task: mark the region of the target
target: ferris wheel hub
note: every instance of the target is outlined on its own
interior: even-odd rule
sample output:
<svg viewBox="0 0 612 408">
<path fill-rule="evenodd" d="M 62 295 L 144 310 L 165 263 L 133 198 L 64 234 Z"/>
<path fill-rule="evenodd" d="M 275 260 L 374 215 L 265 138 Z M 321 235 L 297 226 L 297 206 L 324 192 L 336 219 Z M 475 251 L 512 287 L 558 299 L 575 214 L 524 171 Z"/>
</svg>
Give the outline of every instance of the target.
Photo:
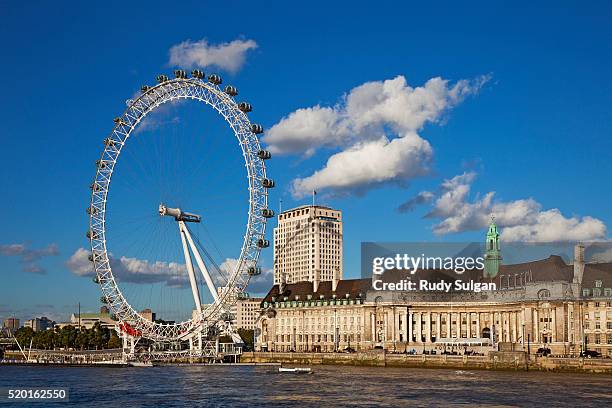
<svg viewBox="0 0 612 408">
<path fill-rule="evenodd" d="M 180 208 L 172 208 L 165 206 L 163 203 L 159 205 L 159 211 L 160 216 L 169 216 L 174 217 L 176 221 L 190 222 L 194 222 L 198 223 L 201 222 L 201 216 L 196 214 L 191 213 L 182 211 Z"/>
</svg>

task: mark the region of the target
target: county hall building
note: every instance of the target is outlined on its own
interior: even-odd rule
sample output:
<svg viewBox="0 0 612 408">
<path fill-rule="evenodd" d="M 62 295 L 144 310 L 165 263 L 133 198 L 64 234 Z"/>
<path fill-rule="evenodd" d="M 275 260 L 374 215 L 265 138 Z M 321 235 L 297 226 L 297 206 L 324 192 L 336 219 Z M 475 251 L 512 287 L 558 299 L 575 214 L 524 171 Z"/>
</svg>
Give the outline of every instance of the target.
<svg viewBox="0 0 612 408">
<path fill-rule="evenodd" d="M 573 262 L 568 263 L 556 255 L 537 261 L 508 265 L 501 263 L 498 227 L 492 221 L 487 234 L 485 262 L 499 263 L 496 277 L 487 277 L 485 270 L 475 270 L 463 278 L 489 284 L 495 283 L 496 289 L 479 292 L 461 292 L 439 293 L 419 291 L 381 291 L 372 289 L 372 279 L 341 279 L 338 268 L 326 273 L 332 279 L 320 279 L 310 262 L 312 258 L 321 259 L 326 253 L 315 254 L 324 248 L 316 245 L 308 248 L 308 259 L 299 268 L 295 266 L 296 258 L 285 252 L 284 259 L 293 259 L 293 265 L 275 264 L 275 271 L 287 271 L 275 277 L 275 284 L 261 302 L 261 314 L 256 323 L 256 349 L 263 351 L 297 351 L 326 352 L 382 348 L 392 352 L 427 352 L 449 350 L 465 351 L 508 350 L 537 352 L 539 348 L 549 349 L 553 355 L 578 355 L 584 350 L 594 350 L 612 358 L 612 263 L 585 263 L 583 245 L 575 246 Z M 308 215 L 299 226 L 311 234 L 309 238 L 317 243 L 324 242 L 324 238 L 312 235 L 329 233 L 321 228 L 320 209 L 311 208 L 298 216 Z M 418 270 L 419 279 L 443 279 L 447 271 Z M 397 281 L 405 276 L 394 276 L 392 271 L 383 274 L 383 280 Z M 341 235 L 335 235 L 334 247 L 342 246 Z M 337 210 L 327 209 L 328 214 L 340 214 Z M 333 229 L 341 231 L 341 224 Z M 339 218 L 332 222 L 341 223 Z"/>
</svg>

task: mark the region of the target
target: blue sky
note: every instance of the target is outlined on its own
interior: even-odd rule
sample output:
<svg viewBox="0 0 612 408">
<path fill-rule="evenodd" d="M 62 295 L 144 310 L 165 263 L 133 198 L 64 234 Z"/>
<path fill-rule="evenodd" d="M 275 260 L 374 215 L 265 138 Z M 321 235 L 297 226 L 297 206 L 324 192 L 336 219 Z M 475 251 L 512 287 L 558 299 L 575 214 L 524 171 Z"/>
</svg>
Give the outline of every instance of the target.
<svg viewBox="0 0 612 408">
<path fill-rule="evenodd" d="M 3 59 L 0 69 L 4 97 L 1 103 L 3 159 L 0 210 L 0 273 L 0 320 L 13 313 L 23 318 L 44 313 L 62 319 L 80 302 L 87 311 L 98 308 L 99 289 L 87 278 L 76 276 L 65 263 L 80 247 L 86 247 L 88 188 L 102 141 L 130 97 L 159 73 L 171 73 L 170 49 L 180 43 L 221 45 L 234 41 L 253 41 L 257 46 L 237 55 L 244 58 L 233 66 L 204 68 L 221 73 L 255 108 L 250 117 L 277 135 L 263 137 L 278 152 L 270 164 L 270 173 L 278 183 L 270 201 L 275 209 L 282 198 L 284 207 L 310 202 L 295 193 L 295 179 L 305 180 L 328 165 L 333 155 L 383 146 L 382 153 L 393 140 L 425 141 L 429 148 L 399 156 L 414 161 L 416 168 L 406 168 L 405 159 L 375 180 L 355 178 L 342 187 L 316 179 L 319 202 L 344 210 L 345 276 L 358 277 L 360 241 L 401 241 L 482 240 L 482 221 L 495 212 L 508 240 L 607 239 L 610 224 L 612 128 L 610 110 L 612 103 L 612 7 L 606 2 L 526 2 L 472 2 L 469 7 L 448 2 L 399 4 L 381 2 L 334 4 L 327 2 L 288 7 L 282 4 L 182 2 L 178 6 L 167 3 L 109 4 L 103 9 L 82 4 L 2 4 L 0 31 Z M 213 116 L 198 116 L 192 108 L 177 106 L 160 115 L 156 131 L 192 134 L 210 118 L 210 132 L 224 132 Z M 295 136 L 303 118 L 288 119 L 294 111 L 306 108 L 333 115 L 333 124 L 317 126 L 321 139 L 310 139 L 316 132 Z M 364 125 L 347 107 L 352 91 L 371 82 L 372 92 L 363 98 L 364 106 L 379 110 L 379 116 Z M 423 108 L 407 102 L 416 88 L 445 106 L 409 126 L 402 122 L 412 110 L 416 118 Z M 242 233 L 242 224 L 217 222 L 210 222 L 219 232 L 220 251 L 231 256 Z M 298 148 L 287 152 L 282 142 L 294 136 L 315 149 L 314 155 Z M 236 158 L 231 144 L 213 140 L 213 151 Z M 427 94 L 427 82 L 439 76 L 442 92 Z M 397 207 L 419 195 L 421 204 L 400 213 Z M 215 189 L 230 196 L 237 183 L 216 185 Z M 240 205 L 218 204 L 242 214 Z M 263 257 L 264 268 L 273 264 L 269 253 Z M 396 98 L 382 90 L 386 84 L 394 89 Z M 461 97 L 453 97 L 452 89 L 465 91 Z"/>
</svg>

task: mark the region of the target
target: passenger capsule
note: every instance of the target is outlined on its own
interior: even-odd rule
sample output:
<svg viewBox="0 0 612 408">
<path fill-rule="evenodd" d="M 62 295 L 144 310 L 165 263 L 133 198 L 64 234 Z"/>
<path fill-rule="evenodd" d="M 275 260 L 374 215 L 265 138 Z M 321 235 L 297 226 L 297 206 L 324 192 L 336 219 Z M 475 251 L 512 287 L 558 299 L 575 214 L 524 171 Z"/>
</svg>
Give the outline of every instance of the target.
<svg viewBox="0 0 612 408">
<path fill-rule="evenodd" d="M 95 207 L 91 206 L 87 208 L 86 211 L 88 215 L 93 215 L 97 214 L 97 209 Z"/>
<path fill-rule="evenodd" d="M 92 280 L 93 280 L 94 283 L 99 284 L 100 282 L 98 277 L 96 276 L 94 276 Z"/>
<path fill-rule="evenodd" d="M 244 300 L 249 299 L 249 297 L 248 293 L 244 292 L 239 292 L 237 295 L 237 299 L 240 300 Z"/>
<path fill-rule="evenodd" d="M 203 71 L 196 69 L 195 68 L 192 72 L 192 77 L 199 79 L 201 79 L 205 77 L 205 73 Z"/>
<path fill-rule="evenodd" d="M 174 73 L 175 77 L 179 79 L 185 79 L 187 76 L 186 72 L 183 70 L 175 70 Z"/>
<path fill-rule="evenodd" d="M 93 254 L 89 254 L 88 256 L 88 260 L 91 262 L 95 261 L 94 260 L 94 256 Z"/>
<path fill-rule="evenodd" d="M 104 140 L 104 144 L 106 147 L 110 147 L 115 145 L 115 141 L 110 138 L 105 138 Z"/>
<path fill-rule="evenodd" d="M 102 296 L 100 299 L 100 302 L 104 304 L 110 303 L 109 302 L 109 301 L 106 296 Z"/>
<path fill-rule="evenodd" d="M 167 82 L 169 80 L 168 76 L 161 74 L 156 77 L 157 82 L 161 84 L 162 83 Z"/>
<path fill-rule="evenodd" d="M 262 186 L 266 188 L 274 188 L 275 184 L 274 180 L 265 178 L 262 181 Z"/>
<path fill-rule="evenodd" d="M 118 117 L 117 117 L 113 119 L 113 122 L 117 125 L 122 125 L 126 124 L 124 120 L 122 118 Z"/>
<path fill-rule="evenodd" d="M 103 169 L 107 167 L 105 166 L 107 166 L 105 162 L 101 160 L 97 160 L 96 162 L 96 166 L 100 169 Z"/>
<path fill-rule="evenodd" d="M 151 90 L 151 87 L 146 85 L 145 85 L 141 87 L 141 91 L 142 93 L 146 93 L 150 88 Z"/>
<path fill-rule="evenodd" d="M 95 192 L 97 192 L 101 190 L 101 189 L 100 185 L 96 183 L 92 183 L 90 186 L 90 189 Z"/>
<path fill-rule="evenodd" d="M 265 239 L 259 239 L 257 242 L 257 246 L 260 248 L 265 248 L 269 247 L 269 241 Z"/>
<path fill-rule="evenodd" d="M 222 83 L 222 79 L 219 75 L 215 74 L 211 74 L 208 78 L 208 81 L 213 84 L 218 85 Z"/>
<path fill-rule="evenodd" d="M 267 209 L 262 209 L 262 211 L 261 212 L 263 217 L 268 218 L 272 218 L 274 215 L 274 211 L 270 209 L 266 208 Z"/>
<path fill-rule="evenodd" d="M 270 152 L 266 150 L 259 150 L 257 154 L 258 157 L 263 160 L 266 160 L 271 158 L 271 152 Z"/>
<path fill-rule="evenodd" d="M 241 102 L 238 104 L 238 108 L 243 112 L 247 113 L 252 111 L 252 105 L 246 102 Z"/>
<path fill-rule="evenodd" d="M 261 274 L 261 267 L 255 267 L 253 266 L 248 268 L 248 274 L 251 276 L 256 276 Z"/>
<path fill-rule="evenodd" d="M 238 89 L 233 86 L 229 85 L 225 87 L 224 92 L 229 95 L 231 96 L 235 96 L 238 95 Z"/>
<path fill-rule="evenodd" d="M 98 238 L 98 234 L 94 231 L 89 230 L 88 232 L 87 230 L 86 237 L 89 239 L 96 239 Z"/>
<path fill-rule="evenodd" d="M 261 125 L 257 124 L 253 124 L 252 123 L 251 128 L 252 133 L 256 134 L 260 134 L 263 133 L 263 128 Z"/>
</svg>

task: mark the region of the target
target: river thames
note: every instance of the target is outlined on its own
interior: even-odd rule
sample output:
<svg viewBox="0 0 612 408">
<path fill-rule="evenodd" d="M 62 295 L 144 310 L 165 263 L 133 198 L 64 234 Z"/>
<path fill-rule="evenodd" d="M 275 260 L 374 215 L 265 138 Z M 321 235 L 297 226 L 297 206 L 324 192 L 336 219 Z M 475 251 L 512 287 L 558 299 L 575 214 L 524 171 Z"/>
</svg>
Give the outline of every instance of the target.
<svg viewBox="0 0 612 408">
<path fill-rule="evenodd" d="M 364 367 L 314 366 L 312 375 L 280 374 L 274 366 L 167 366 L 144 368 L 48 367 L 0 366 L 0 387 L 4 393 L 1 405 L 8 406 L 6 388 L 60 387 L 69 389 L 68 405 L 129 407 L 152 406 L 270 407 L 301 406 L 393 407 L 412 406 L 487 406 L 491 407 L 558 406 L 572 406 L 593 407 L 612 406 L 612 377 L 601 375 L 498 371 L 469 371 L 438 369 L 400 369 Z M 63 403 L 35 403 L 34 406 L 59 406 Z M 11 406 L 25 406 L 31 404 L 11 402 Z"/>
</svg>

